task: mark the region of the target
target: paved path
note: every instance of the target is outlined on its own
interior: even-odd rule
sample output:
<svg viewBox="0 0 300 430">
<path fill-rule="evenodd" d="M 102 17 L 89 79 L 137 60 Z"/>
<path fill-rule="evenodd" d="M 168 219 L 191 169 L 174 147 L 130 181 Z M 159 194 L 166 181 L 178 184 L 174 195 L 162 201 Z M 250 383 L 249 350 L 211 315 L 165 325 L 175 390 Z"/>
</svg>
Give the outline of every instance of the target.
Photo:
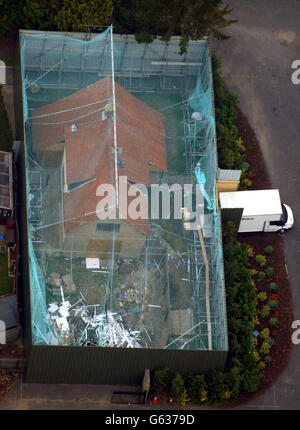
<svg viewBox="0 0 300 430">
<path fill-rule="evenodd" d="M 285 235 L 285 244 L 288 267 L 292 284 L 295 319 L 300 320 L 300 287 L 298 278 L 300 274 L 300 201 L 298 188 L 300 184 L 300 85 L 293 85 L 291 81 L 291 65 L 294 60 L 300 60 L 300 2 L 296 0 L 246 0 L 242 2 L 238 0 L 227 0 L 234 9 L 231 16 L 238 19 L 238 23 L 234 24 L 226 32 L 231 35 L 231 39 L 222 43 L 214 41 L 211 46 L 222 60 L 224 77 L 230 90 L 238 94 L 242 110 L 246 114 L 258 137 L 269 169 L 273 186 L 280 189 L 282 200 L 293 208 L 295 219 L 295 229 Z M 300 409 L 300 345 L 294 347 L 289 365 L 270 390 L 246 407 L 251 408 Z"/>
</svg>

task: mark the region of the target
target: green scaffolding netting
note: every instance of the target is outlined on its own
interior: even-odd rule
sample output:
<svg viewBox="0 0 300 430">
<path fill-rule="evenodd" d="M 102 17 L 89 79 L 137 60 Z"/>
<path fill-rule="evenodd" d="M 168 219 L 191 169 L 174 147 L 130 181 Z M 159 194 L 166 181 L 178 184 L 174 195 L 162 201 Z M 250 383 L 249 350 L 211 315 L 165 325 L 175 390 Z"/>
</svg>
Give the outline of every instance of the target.
<svg viewBox="0 0 300 430">
<path fill-rule="evenodd" d="M 157 40 L 150 44 L 138 44 L 131 35 L 115 35 L 110 27 L 101 34 L 64 33 L 21 31 L 20 36 L 26 164 L 28 239 L 30 275 L 32 337 L 34 344 L 121 346 L 127 347 L 224 350 L 228 349 L 220 221 L 216 198 L 216 139 L 210 57 L 207 39 L 190 43 L 184 56 L 179 56 L 178 37 L 171 38 L 169 42 Z M 203 244 L 197 230 L 189 230 L 183 221 L 175 219 L 132 221 L 115 220 L 101 223 L 96 216 L 96 185 L 106 182 L 115 186 L 119 192 L 119 178 L 125 173 L 127 184 L 143 183 L 149 191 L 151 184 L 198 184 L 204 199 L 204 212 L 201 220 Z"/>
</svg>

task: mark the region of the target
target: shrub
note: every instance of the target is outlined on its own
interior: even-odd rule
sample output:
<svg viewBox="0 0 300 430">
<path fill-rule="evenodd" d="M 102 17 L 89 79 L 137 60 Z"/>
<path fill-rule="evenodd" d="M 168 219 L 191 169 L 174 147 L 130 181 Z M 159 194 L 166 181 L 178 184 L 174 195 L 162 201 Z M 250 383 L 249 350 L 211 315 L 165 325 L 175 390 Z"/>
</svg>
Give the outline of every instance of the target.
<svg viewBox="0 0 300 430">
<path fill-rule="evenodd" d="M 267 355 L 264 357 L 264 361 L 267 363 L 269 363 L 273 362 L 274 359 L 273 358 L 271 355 Z"/>
<path fill-rule="evenodd" d="M 264 328 L 260 333 L 260 337 L 264 338 L 262 339 L 266 339 L 270 336 L 270 332 L 269 328 Z"/>
<path fill-rule="evenodd" d="M 278 291 L 279 288 L 277 283 L 273 282 L 272 282 L 268 284 L 268 289 L 273 292 L 274 292 Z"/>
<path fill-rule="evenodd" d="M 166 390 L 167 386 L 168 373 L 168 369 L 166 368 L 162 368 L 164 369 L 158 369 L 154 371 L 153 380 L 153 387 L 154 391 L 158 392 L 162 392 Z"/>
<path fill-rule="evenodd" d="M 243 389 L 249 392 L 252 392 L 256 391 L 258 387 L 263 376 L 263 375 L 259 368 L 257 364 L 256 363 L 255 367 L 245 369 L 243 373 Z"/>
<path fill-rule="evenodd" d="M 279 320 L 275 317 L 271 317 L 269 320 L 269 325 L 273 327 L 277 326 L 279 324 Z"/>
<path fill-rule="evenodd" d="M 254 316 L 252 319 L 252 323 L 253 327 L 257 326 L 261 323 L 260 322 L 258 318 L 258 316 Z"/>
<path fill-rule="evenodd" d="M 220 404 L 223 399 L 224 392 L 226 391 L 224 373 L 220 371 L 213 369 L 208 374 L 206 380 L 207 380 L 208 390 L 208 395 L 210 403 L 215 405 Z"/>
<path fill-rule="evenodd" d="M 270 346 L 271 346 L 275 345 L 276 341 L 274 338 L 270 337 L 269 336 L 266 340 Z"/>
<path fill-rule="evenodd" d="M 266 301 L 268 296 L 267 297 L 267 293 L 266 292 L 262 292 L 257 295 L 257 296 L 260 301 Z"/>
<path fill-rule="evenodd" d="M 264 318 L 269 316 L 271 309 L 269 305 L 267 304 L 265 305 L 264 305 L 260 312 L 260 315 Z"/>
<path fill-rule="evenodd" d="M 260 254 L 259 253 L 256 257 L 256 260 L 259 265 L 262 266 L 266 265 L 266 257 L 264 255 Z"/>
<path fill-rule="evenodd" d="M 269 266 L 265 271 L 266 275 L 269 277 L 273 276 L 274 272 L 275 272 L 274 268 Z"/>
<path fill-rule="evenodd" d="M 252 181 L 248 178 L 244 178 L 243 183 L 246 188 L 250 187 L 252 185 Z"/>
<path fill-rule="evenodd" d="M 172 379 L 171 384 L 171 395 L 175 400 L 176 401 L 180 401 L 182 395 L 185 388 L 184 383 L 184 378 L 178 373 L 176 373 L 175 377 Z"/>
<path fill-rule="evenodd" d="M 252 246 L 251 248 L 251 246 L 247 244 L 246 247 L 248 257 L 253 257 L 254 255 L 254 251 Z"/>
<path fill-rule="evenodd" d="M 257 369 L 263 370 L 265 367 L 265 363 L 262 361 L 260 361 L 257 366 L 259 368 Z"/>
<path fill-rule="evenodd" d="M 179 402 L 181 406 L 185 407 L 190 400 L 191 400 L 187 393 L 187 392 L 186 388 L 183 388 L 183 390 L 178 399 Z"/>
<path fill-rule="evenodd" d="M 204 375 L 196 375 L 194 376 L 190 376 L 188 380 L 189 384 L 188 390 L 188 394 L 193 402 L 205 402 L 207 399 L 207 384 Z"/>
<path fill-rule="evenodd" d="M 274 250 L 274 249 L 271 245 L 267 245 L 264 249 L 264 253 L 267 254 L 272 254 Z"/>
<path fill-rule="evenodd" d="M 262 345 L 260 349 L 261 354 L 265 355 L 269 354 L 271 346 L 270 348 L 270 346 L 268 342 L 266 341 L 265 340 L 262 344 Z"/>
<path fill-rule="evenodd" d="M 255 349 L 252 353 L 252 354 L 256 361 L 259 361 L 260 360 L 260 356 L 258 351 L 256 350 Z"/>
<path fill-rule="evenodd" d="M 245 150 L 245 146 L 243 144 L 243 140 L 241 136 L 240 136 L 236 139 L 236 143 L 238 147 L 239 147 L 242 152 L 246 151 Z"/>
<path fill-rule="evenodd" d="M 270 299 L 267 304 L 270 308 L 272 310 L 276 309 L 278 305 L 278 302 L 276 300 Z"/>
<path fill-rule="evenodd" d="M 254 276 L 258 274 L 258 271 L 255 269 L 250 269 L 251 275 Z"/>
<path fill-rule="evenodd" d="M 252 278 L 250 282 L 251 282 L 251 285 L 254 291 L 257 291 L 257 288 L 254 280 Z"/>
<path fill-rule="evenodd" d="M 261 281 L 264 279 L 265 275 L 266 274 L 262 271 L 259 271 L 258 274 L 257 278 L 260 282 Z"/>
<path fill-rule="evenodd" d="M 218 160 L 220 168 L 227 169 L 243 169 L 244 165 L 243 160 L 244 159 L 242 141 L 237 139 L 238 135 L 238 130 L 234 123 L 236 119 L 236 111 L 235 107 L 238 102 L 237 96 L 229 93 L 222 78 L 220 71 L 220 62 L 214 55 L 212 58 L 212 65 L 215 100 L 215 112 L 217 136 Z"/>
</svg>

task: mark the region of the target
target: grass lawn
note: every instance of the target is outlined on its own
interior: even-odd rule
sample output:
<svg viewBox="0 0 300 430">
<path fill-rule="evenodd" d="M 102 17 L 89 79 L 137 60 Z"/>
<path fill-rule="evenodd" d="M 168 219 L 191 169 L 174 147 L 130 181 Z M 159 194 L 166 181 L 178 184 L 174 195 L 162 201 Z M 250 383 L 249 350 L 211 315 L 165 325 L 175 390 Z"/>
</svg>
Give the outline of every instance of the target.
<svg viewBox="0 0 300 430">
<path fill-rule="evenodd" d="M 11 131 L 8 117 L 7 112 L 4 105 L 2 94 L 2 88 L 0 84 L 0 150 L 9 152 L 12 150 L 13 136 Z"/>
<path fill-rule="evenodd" d="M 8 259 L 7 254 L 0 254 L 0 296 L 8 294 L 13 292 L 13 278 L 9 278 L 8 276 L 7 257 Z"/>
</svg>

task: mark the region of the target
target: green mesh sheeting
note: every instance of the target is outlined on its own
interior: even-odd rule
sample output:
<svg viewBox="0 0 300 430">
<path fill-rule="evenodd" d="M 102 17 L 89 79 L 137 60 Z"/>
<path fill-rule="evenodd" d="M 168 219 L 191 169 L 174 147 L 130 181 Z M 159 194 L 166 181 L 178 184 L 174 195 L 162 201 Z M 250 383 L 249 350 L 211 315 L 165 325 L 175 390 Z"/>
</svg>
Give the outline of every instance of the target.
<svg viewBox="0 0 300 430">
<path fill-rule="evenodd" d="M 166 42 L 156 40 L 151 44 L 138 44 L 133 36 L 115 35 L 110 27 L 101 34 L 62 33 L 25 31 L 20 33 L 27 186 L 28 242 L 30 265 L 32 336 L 34 344 L 116 346 L 202 350 L 228 350 L 220 221 L 216 200 L 216 139 L 210 57 L 207 39 L 190 43 L 185 56 L 179 56 L 178 37 Z M 102 183 L 114 184 L 119 198 L 120 177 L 125 174 L 129 183 L 156 184 L 199 184 L 204 198 L 203 244 L 197 231 L 189 230 L 181 219 L 153 219 L 137 221 L 115 220 L 103 223 L 96 216 L 96 187 Z"/>
</svg>

